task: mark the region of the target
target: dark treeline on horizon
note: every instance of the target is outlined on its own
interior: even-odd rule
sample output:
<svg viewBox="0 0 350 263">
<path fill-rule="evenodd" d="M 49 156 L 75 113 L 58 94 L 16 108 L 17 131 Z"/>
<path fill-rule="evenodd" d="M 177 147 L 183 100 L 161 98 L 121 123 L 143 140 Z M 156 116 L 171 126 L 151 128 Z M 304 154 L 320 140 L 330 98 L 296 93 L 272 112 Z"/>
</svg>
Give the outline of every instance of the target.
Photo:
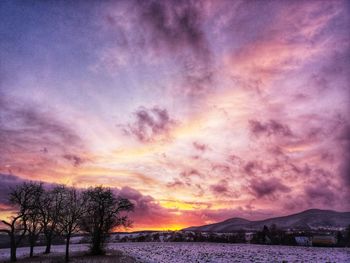
<svg viewBox="0 0 350 263">
<path fill-rule="evenodd" d="M 101 186 L 90 188 L 83 190 L 77 190 L 76 188 L 59 185 L 49 189 L 44 188 L 43 183 L 37 182 L 29 182 L 17 186 L 10 191 L 8 200 L 15 210 L 14 215 L 8 220 L 2 220 L 4 227 L 0 231 L 8 234 L 10 241 L 10 261 L 17 261 L 16 250 L 25 239 L 29 243 L 30 257 L 33 257 L 34 248 L 38 240 L 40 234 L 44 236 L 46 246 L 45 253 L 47 254 L 51 252 L 51 245 L 54 238 L 59 237 L 65 239 L 66 246 L 65 257 L 65 261 L 69 261 L 69 245 L 72 235 L 79 233 L 84 233 L 90 236 L 90 255 L 100 255 L 105 253 L 104 245 L 109 233 L 116 227 L 121 226 L 130 226 L 131 222 L 126 214 L 121 215 L 121 212 L 128 212 L 133 210 L 134 206 L 129 200 L 115 195 L 110 188 L 106 188 Z"/>
<path fill-rule="evenodd" d="M 146 232 L 133 237 L 123 236 L 122 238 L 118 238 L 117 242 L 203 242 L 226 243 L 243 243 L 267 245 L 282 245 L 295 246 L 299 245 L 308 246 L 319 246 L 342 247 L 350 247 L 350 224 L 344 231 L 312 230 L 299 230 L 289 231 L 278 228 L 276 224 L 273 224 L 269 226 L 265 225 L 262 229 L 252 232 L 244 230 L 240 230 L 232 232 L 227 232 L 223 233 L 219 232 L 206 232 L 186 230 L 184 231 L 170 231 L 166 233 L 162 232 Z M 312 241 L 313 236 L 324 237 L 331 239 L 332 243 L 326 240 L 326 243 L 317 243 L 317 241 Z M 299 237 L 309 240 L 304 244 L 299 244 L 295 239 Z M 164 238 L 160 238 L 162 234 Z"/>
</svg>

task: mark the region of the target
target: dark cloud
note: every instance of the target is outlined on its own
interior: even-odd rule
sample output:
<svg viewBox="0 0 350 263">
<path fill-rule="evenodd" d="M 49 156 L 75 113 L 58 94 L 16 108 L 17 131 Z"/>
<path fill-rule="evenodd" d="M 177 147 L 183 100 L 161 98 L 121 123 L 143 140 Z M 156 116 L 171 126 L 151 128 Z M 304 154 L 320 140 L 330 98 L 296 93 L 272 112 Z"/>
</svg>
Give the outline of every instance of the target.
<svg viewBox="0 0 350 263">
<path fill-rule="evenodd" d="M 191 98 L 205 95 L 213 81 L 214 71 L 211 64 L 211 53 L 207 39 L 202 24 L 204 20 L 202 18 L 203 12 L 203 8 L 199 2 L 182 0 L 175 2 L 169 0 L 163 1 L 140 1 L 143 3 L 139 7 L 141 25 L 145 28 L 145 32 L 149 34 L 148 38 L 153 49 L 158 50 L 164 50 L 174 58 L 180 60 L 180 64 L 183 68 L 183 81 L 179 93 L 187 97 Z M 173 52 L 177 53 L 176 58 Z"/>
<path fill-rule="evenodd" d="M 194 1 L 177 1 L 175 5 L 173 1 L 164 0 L 166 1 L 142 1 L 137 3 L 140 14 L 141 26 L 145 26 L 148 33 L 150 33 L 152 44 L 159 47 L 160 46 L 171 51 L 179 51 L 183 52 L 183 48 L 189 48 L 198 55 L 206 56 L 208 52 L 208 45 L 202 26 L 201 12 L 199 8 L 199 4 Z"/>
<path fill-rule="evenodd" d="M 209 147 L 205 144 L 200 143 L 196 141 L 194 142 L 193 143 L 193 147 L 197 150 L 203 152 L 205 152 L 208 148 Z"/>
<path fill-rule="evenodd" d="M 306 197 L 305 199 L 310 206 L 317 204 L 326 207 L 330 207 L 330 206 L 334 207 L 342 202 L 338 202 L 341 200 L 347 195 L 343 190 L 345 188 L 341 185 L 338 185 L 333 178 L 335 177 L 331 171 L 325 170 L 321 168 L 316 168 L 311 171 L 311 176 L 309 176 L 309 180 L 304 183 L 304 192 Z M 345 203 L 345 208 L 347 205 Z"/>
<path fill-rule="evenodd" d="M 291 190 L 291 189 L 285 185 L 277 178 L 263 179 L 259 178 L 255 178 L 250 181 L 250 188 L 252 192 L 255 196 L 259 198 L 264 197 L 273 197 L 275 193 L 280 192 L 284 193 L 292 191 Z"/>
<path fill-rule="evenodd" d="M 256 120 L 250 120 L 249 122 L 249 126 L 251 133 L 257 136 L 264 135 L 269 136 L 273 135 L 286 136 L 291 136 L 293 135 L 291 130 L 288 125 L 285 125 L 275 120 L 269 120 L 268 122 L 264 123 L 260 122 Z"/>
<path fill-rule="evenodd" d="M 210 189 L 213 194 L 216 195 L 227 197 L 229 197 L 233 196 L 233 194 L 230 190 L 229 185 L 228 187 L 228 182 L 225 180 L 221 180 L 217 183 L 212 185 L 210 185 Z"/>
<path fill-rule="evenodd" d="M 63 155 L 63 158 L 71 162 L 74 167 L 77 167 L 86 162 L 87 161 L 83 158 L 73 154 L 67 154 Z"/>
<path fill-rule="evenodd" d="M 263 170 L 263 168 L 260 162 L 256 161 L 249 161 L 243 165 L 243 171 L 247 174 L 251 176 L 255 175 L 258 172 L 262 172 Z"/>
<path fill-rule="evenodd" d="M 192 1 L 180 0 L 175 3 L 170 0 L 159 1 L 152 0 L 148 1 L 134 1 L 120 2 L 116 4 L 118 9 L 123 10 L 121 15 L 112 11 L 105 15 L 106 24 L 112 34 L 118 32 L 115 49 L 119 55 L 121 53 L 134 54 L 126 56 L 129 62 L 144 63 L 148 65 L 150 61 L 156 64 L 160 57 L 165 57 L 172 60 L 179 67 L 180 73 L 176 87 L 172 87 L 169 91 L 178 97 L 185 99 L 193 99 L 204 96 L 213 87 L 213 83 L 215 72 L 212 61 L 212 54 L 203 24 L 206 11 L 202 4 L 197 1 Z M 111 56 L 107 56 L 103 55 L 101 60 L 102 66 L 112 72 L 122 64 L 118 56 L 116 57 L 113 51 Z M 111 67 L 115 69 L 112 70 L 108 69 Z M 127 20 L 127 24 L 122 22 Z"/>
<path fill-rule="evenodd" d="M 152 197 L 147 195 L 143 195 L 138 191 L 132 188 L 128 187 L 124 187 L 120 189 L 115 189 L 118 195 L 119 195 L 124 198 L 126 198 L 133 202 L 135 205 L 135 211 L 139 209 L 138 213 L 148 215 L 152 207 L 151 207 L 153 202 L 155 202 L 155 201 Z"/>
<path fill-rule="evenodd" d="M 332 189 L 332 188 L 329 184 L 325 183 L 314 183 L 316 184 L 309 185 L 304 188 L 305 194 L 306 194 L 307 202 L 311 204 L 317 203 L 318 205 L 322 204 L 323 205 L 330 206 L 334 205 L 336 199 L 335 189 Z"/>
<path fill-rule="evenodd" d="M 123 198 L 127 198 L 134 203 L 135 207 L 134 212 L 129 215 L 131 220 L 134 222 L 134 225 L 151 227 L 149 226 L 158 226 L 169 223 L 173 220 L 172 215 L 172 210 L 164 208 L 152 197 L 148 195 L 144 195 L 138 191 L 132 188 L 128 187 L 124 187 L 120 189 L 114 188 L 115 193 Z"/>
<path fill-rule="evenodd" d="M 175 120 L 171 119 L 169 115 L 167 110 L 156 107 L 149 109 L 141 107 L 134 114 L 136 119 L 133 124 L 129 124 L 125 130 L 127 134 L 131 134 L 136 137 L 139 141 L 144 142 L 149 142 L 154 140 L 160 137 L 163 138 L 168 136 L 171 129 L 175 124 Z"/>
</svg>

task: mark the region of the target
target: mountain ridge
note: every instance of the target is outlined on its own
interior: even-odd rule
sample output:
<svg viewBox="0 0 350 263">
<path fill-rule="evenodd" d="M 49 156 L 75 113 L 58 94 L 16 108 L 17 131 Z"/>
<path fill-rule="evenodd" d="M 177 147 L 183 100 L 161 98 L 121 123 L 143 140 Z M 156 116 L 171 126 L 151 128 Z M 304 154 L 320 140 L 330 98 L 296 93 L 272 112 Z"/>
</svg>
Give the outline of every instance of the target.
<svg viewBox="0 0 350 263">
<path fill-rule="evenodd" d="M 185 231 L 221 232 L 229 232 L 241 230 L 261 230 L 264 225 L 270 226 L 274 223 L 278 228 L 283 229 L 308 230 L 315 228 L 334 228 L 347 227 L 350 223 L 350 212 L 339 212 L 331 210 L 313 209 L 309 209 L 293 214 L 283 216 L 268 218 L 261 220 L 249 220 L 242 218 L 230 218 L 221 222 L 200 226 L 194 226 L 183 229 Z"/>
</svg>

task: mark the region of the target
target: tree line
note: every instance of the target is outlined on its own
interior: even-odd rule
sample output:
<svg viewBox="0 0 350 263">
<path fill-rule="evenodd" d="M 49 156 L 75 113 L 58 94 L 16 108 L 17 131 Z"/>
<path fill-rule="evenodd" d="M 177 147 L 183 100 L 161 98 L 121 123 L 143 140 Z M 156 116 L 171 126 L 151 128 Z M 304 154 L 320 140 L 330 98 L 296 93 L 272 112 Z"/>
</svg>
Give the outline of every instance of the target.
<svg viewBox="0 0 350 263">
<path fill-rule="evenodd" d="M 323 235 L 332 236 L 336 238 L 336 244 L 330 244 L 327 246 L 342 247 L 346 247 L 350 246 L 350 224 L 346 229 L 342 231 L 332 231 L 326 230 L 328 231 L 316 230 L 306 230 L 288 233 L 283 230 L 278 228 L 276 224 L 273 224 L 269 227 L 264 225 L 262 230 L 258 231 L 250 243 L 261 244 L 284 245 L 297 245 L 296 239 L 294 238 L 298 236 L 311 237 L 315 235 Z"/>
<path fill-rule="evenodd" d="M 79 232 L 88 234 L 91 240 L 90 251 L 91 255 L 100 255 L 105 253 L 104 247 L 106 239 L 111 231 L 118 226 L 123 226 L 127 227 L 132 224 L 125 212 L 134 210 L 134 205 L 127 199 L 115 195 L 111 189 L 100 186 L 81 190 L 63 185 L 59 185 L 51 187 L 44 187 L 43 183 L 37 182 L 26 182 L 11 189 L 9 196 L 9 202 L 13 207 L 15 211 L 14 215 L 8 220 L 2 220 L 4 227 L 0 231 L 7 233 L 10 239 L 10 258 L 12 262 L 17 260 L 16 253 L 17 247 L 22 243 L 24 236 L 29 240 L 30 257 L 33 257 L 34 249 L 40 234 L 44 236 L 46 246 L 44 254 L 50 253 L 52 241 L 55 236 L 62 236 L 65 240 L 65 260 L 69 262 L 69 245 L 72 235 Z"/>
</svg>

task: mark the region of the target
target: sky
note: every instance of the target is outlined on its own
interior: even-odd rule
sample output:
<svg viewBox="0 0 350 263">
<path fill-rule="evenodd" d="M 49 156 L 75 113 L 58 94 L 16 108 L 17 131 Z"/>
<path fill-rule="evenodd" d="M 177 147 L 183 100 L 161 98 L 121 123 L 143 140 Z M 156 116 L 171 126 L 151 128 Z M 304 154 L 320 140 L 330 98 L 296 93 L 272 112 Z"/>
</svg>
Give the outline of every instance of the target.
<svg viewBox="0 0 350 263">
<path fill-rule="evenodd" d="M 184 1 L 133 1 L 5 1 L 0 2 L 0 215 L 3 219 L 12 213 L 6 195 L 10 188 L 25 181 L 42 181 L 48 184 L 65 184 L 82 188 L 100 185 L 110 187 L 117 194 L 130 199 L 137 206 L 132 214 L 133 230 L 152 229 L 177 229 L 216 222 L 233 217 L 242 217 L 253 220 L 290 214 L 311 208 L 350 211 L 350 147 L 350 80 L 350 6 L 348 1 Z"/>
</svg>

